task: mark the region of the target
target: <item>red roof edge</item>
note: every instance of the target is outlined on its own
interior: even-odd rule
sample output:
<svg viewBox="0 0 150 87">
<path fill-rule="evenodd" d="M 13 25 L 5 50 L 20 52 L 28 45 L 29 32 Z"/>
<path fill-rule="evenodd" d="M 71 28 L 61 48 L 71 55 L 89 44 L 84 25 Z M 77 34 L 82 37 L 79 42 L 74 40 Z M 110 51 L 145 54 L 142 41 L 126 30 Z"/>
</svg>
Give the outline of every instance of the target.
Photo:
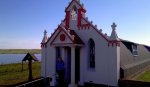
<svg viewBox="0 0 150 87">
<path fill-rule="evenodd" d="M 110 41 L 102 34 L 90 23 L 89 23 L 90 22 L 86 20 L 86 19 L 82 17 L 86 22 L 89 22 L 87 23 L 100 35 L 108 42 Z"/>
<path fill-rule="evenodd" d="M 90 21 L 87 21 L 84 17 L 83 19 L 87 22 L 89 23 L 87 24 L 90 24 L 91 28 L 92 26 L 94 30 L 105 39 L 108 43 L 108 45 L 112 44 L 112 45 L 116 44 L 116 46 L 120 46 L 120 41 L 114 40 L 110 40 L 108 39 L 102 34 L 90 23 L 89 22 Z"/>
</svg>

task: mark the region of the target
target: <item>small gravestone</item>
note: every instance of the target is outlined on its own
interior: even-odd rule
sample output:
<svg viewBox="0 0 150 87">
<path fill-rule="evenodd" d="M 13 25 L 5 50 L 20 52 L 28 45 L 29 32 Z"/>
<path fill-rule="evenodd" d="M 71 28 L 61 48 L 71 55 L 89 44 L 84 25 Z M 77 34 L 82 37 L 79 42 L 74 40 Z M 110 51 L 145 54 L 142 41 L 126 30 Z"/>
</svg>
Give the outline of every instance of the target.
<svg viewBox="0 0 150 87">
<path fill-rule="evenodd" d="M 32 77 L 32 60 L 37 61 L 39 60 L 34 56 L 36 55 L 29 53 L 28 52 L 24 58 L 23 57 L 22 64 L 22 72 L 23 70 L 23 61 L 24 61 L 28 60 L 28 64 L 29 74 L 28 79 L 30 82 L 33 78 Z"/>
</svg>

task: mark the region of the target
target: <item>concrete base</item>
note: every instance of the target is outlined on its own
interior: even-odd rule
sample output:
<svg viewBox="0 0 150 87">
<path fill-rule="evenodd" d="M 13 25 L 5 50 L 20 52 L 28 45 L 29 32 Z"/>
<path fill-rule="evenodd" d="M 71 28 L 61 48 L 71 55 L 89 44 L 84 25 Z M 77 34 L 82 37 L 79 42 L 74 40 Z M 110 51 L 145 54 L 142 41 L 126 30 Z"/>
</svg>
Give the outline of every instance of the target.
<svg viewBox="0 0 150 87">
<path fill-rule="evenodd" d="M 70 83 L 68 87 L 77 87 L 77 84 L 73 83 L 71 83 L 71 85 Z"/>
</svg>

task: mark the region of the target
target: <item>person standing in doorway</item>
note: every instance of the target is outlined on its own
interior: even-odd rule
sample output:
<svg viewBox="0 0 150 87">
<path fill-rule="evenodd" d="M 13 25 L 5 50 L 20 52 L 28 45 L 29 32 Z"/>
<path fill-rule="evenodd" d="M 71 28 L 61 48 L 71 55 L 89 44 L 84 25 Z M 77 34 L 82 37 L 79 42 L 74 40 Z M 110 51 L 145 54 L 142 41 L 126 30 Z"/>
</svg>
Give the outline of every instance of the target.
<svg viewBox="0 0 150 87">
<path fill-rule="evenodd" d="M 56 63 L 56 71 L 58 75 L 58 87 L 62 87 L 64 84 L 64 74 L 65 70 L 64 66 L 64 62 L 61 57 L 58 57 Z"/>
</svg>

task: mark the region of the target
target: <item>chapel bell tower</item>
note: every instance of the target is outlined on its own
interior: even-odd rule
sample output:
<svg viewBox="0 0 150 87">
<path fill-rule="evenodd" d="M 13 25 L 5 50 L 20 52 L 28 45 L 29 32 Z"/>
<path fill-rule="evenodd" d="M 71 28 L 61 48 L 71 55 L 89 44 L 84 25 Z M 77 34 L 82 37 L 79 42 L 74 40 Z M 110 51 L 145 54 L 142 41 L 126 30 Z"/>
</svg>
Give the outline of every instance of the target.
<svg viewBox="0 0 150 87">
<path fill-rule="evenodd" d="M 81 21 L 82 17 L 85 17 L 86 10 L 84 9 L 84 5 L 82 4 L 81 6 L 80 1 L 81 0 L 73 0 L 69 3 L 71 4 L 65 9 L 66 15 L 65 20 L 66 28 L 69 29 L 69 28 L 72 29 L 76 27 L 82 26 L 81 25 Z"/>
</svg>

